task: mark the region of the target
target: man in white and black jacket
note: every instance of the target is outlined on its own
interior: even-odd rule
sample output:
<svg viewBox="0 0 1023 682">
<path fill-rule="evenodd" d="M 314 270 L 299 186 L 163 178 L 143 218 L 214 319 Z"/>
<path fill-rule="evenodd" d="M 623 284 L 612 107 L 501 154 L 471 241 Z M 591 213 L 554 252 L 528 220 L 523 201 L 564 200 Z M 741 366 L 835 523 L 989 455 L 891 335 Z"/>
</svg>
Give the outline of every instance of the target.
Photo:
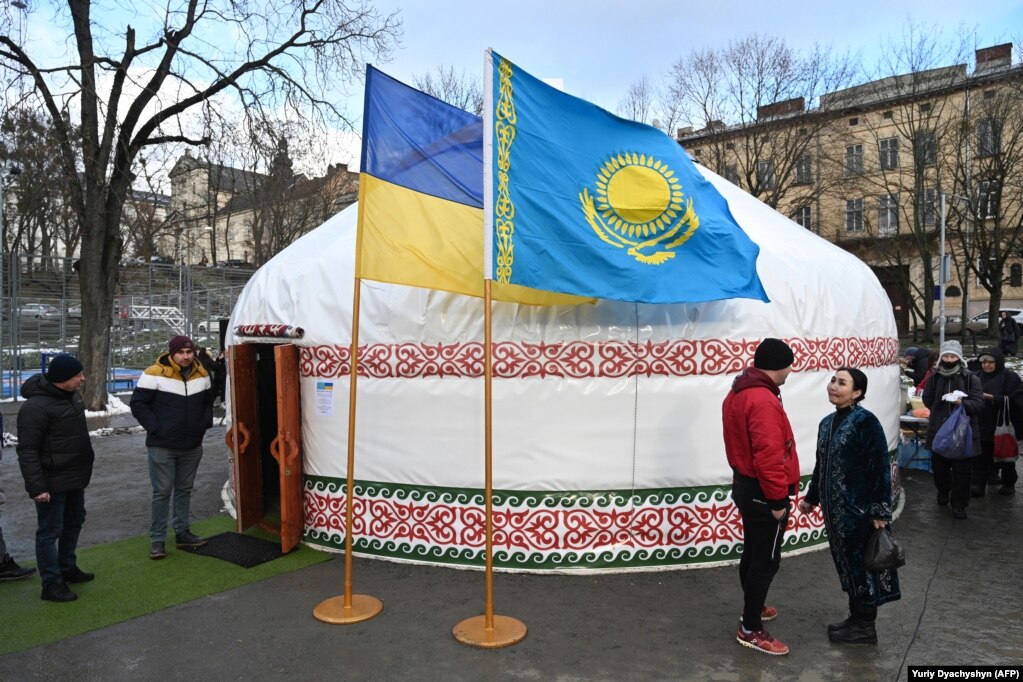
<svg viewBox="0 0 1023 682">
<path fill-rule="evenodd" d="M 162 355 L 141 375 L 130 401 L 131 412 L 147 432 L 148 463 L 152 489 L 150 559 L 161 559 L 166 556 L 165 543 L 168 520 L 168 509 L 173 492 L 173 526 L 177 548 L 191 548 L 204 546 L 208 541 L 191 533 L 189 518 L 190 499 L 195 477 L 202 455 L 202 441 L 206 431 L 213 424 L 213 394 L 210 376 L 201 364 L 194 359 L 195 345 L 189 337 L 180 335 L 170 339 L 168 353 Z"/>
</svg>

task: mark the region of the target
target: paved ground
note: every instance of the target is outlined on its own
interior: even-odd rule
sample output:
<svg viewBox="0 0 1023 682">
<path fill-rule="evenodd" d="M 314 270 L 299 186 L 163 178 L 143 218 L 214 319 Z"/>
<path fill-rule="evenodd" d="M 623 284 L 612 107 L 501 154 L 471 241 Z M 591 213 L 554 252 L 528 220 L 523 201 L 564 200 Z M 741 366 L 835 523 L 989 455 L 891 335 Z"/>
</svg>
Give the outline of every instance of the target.
<svg viewBox="0 0 1023 682">
<path fill-rule="evenodd" d="M 826 549 L 785 559 L 769 598 L 782 612 L 769 629 L 793 648 L 789 656 L 774 658 L 740 647 L 733 639 L 741 603 L 735 567 L 636 574 L 549 576 L 496 574 L 496 612 L 521 619 L 530 628 L 526 640 L 505 650 L 485 651 L 462 646 L 451 637 L 451 628 L 464 618 L 483 613 L 484 585 L 482 573 L 355 559 L 354 591 L 382 598 L 386 607 L 378 618 L 356 625 L 328 625 L 315 620 L 311 611 L 322 600 L 342 593 L 343 565 L 339 559 L 52 644 L 0 658 L 0 680 L 223 680 L 285 678 L 299 680 L 712 680 L 725 681 L 906 680 L 905 665 L 956 664 L 1023 665 L 1019 630 L 1023 619 L 1023 531 L 1023 491 L 1012 499 L 990 494 L 972 504 L 968 521 L 953 521 L 946 508 L 937 508 L 929 474 L 908 472 L 906 509 L 894 530 L 907 549 L 908 565 L 900 571 L 904 598 L 880 609 L 878 646 L 839 646 L 826 641 L 825 624 L 844 616 L 846 602 Z M 87 493 L 89 515 L 81 542 L 87 546 L 145 532 L 147 524 L 148 494 L 141 434 L 122 434 L 97 440 L 97 473 Z M 22 497 L 13 451 L 1 464 L 10 500 L 4 511 L 4 530 L 19 559 L 31 559 L 31 505 Z M 226 463 L 222 427 L 209 433 L 193 508 L 196 518 L 218 513 Z"/>
</svg>

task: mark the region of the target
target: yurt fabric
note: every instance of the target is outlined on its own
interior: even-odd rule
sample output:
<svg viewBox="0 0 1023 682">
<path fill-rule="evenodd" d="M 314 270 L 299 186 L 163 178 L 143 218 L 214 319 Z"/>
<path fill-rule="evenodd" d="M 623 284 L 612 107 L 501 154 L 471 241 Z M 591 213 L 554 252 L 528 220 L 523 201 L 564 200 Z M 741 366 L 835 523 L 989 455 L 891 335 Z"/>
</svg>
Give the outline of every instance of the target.
<svg viewBox="0 0 1023 682">
<path fill-rule="evenodd" d="M 832 409 L 825 388 L 836 367 L 863 368 L 871 383 L 865 406 L 880 418 L 893 451 L 898 439 L 899 390 L 898 341 L 890 301 L 867 265 L 772 210 L 703 167 L 699 170 L 722 193 L 739 225 L 760 248 L 757 270 L 772 302 L 733 300 L 696 304 L 652 305 L 607 301 L 571 306 L 540 307 L 493 303 L 494 372 L 493 395 L 494 566 L 501 570 L 633 570 L 703 566 L 739 558 L 742 524 L 730 497 L 731 474 L 723 449 L 720 405 L 736 375 L 748 365 L 761 338 L 784 338 L 795 350 L 794 370 L 781 392 L 794 428 L 805 488 L 813 468 L 817 423 Z M 484 565 L 483 490 L 483 303 L 480 299 L 424 289 L 362 281 L 353 545 L 359 555 L 442 565 Z M 302 336 L 275 340 L 299 345 L 304 483 L 304 543 L 333 552 L 343 548 L 353 276 L 357 207 L 350 207 L 294 243 L 257 271 L 240 296 L 232 316 L 229 344 L 271 341 L 239 333 L 276 324 L 304 330 Z M 796 551 L 825 543 L 820 514 L 793 511 L 783 551 Z"/>
</svg>

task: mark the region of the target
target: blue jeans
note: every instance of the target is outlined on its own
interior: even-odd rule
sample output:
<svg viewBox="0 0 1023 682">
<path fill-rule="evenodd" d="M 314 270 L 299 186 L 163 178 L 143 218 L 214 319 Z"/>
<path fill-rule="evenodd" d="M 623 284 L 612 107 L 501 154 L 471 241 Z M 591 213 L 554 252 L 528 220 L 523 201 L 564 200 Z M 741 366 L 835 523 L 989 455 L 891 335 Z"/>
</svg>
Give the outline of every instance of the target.
<svg viewBox="0 0 1023 682">
<path fill-rule="evenodd" d="M 50 502 L 35 502 L 37 514 L 38 526 L 36 534 L 36 558 L 38 570 L 44 587 L 62 580 L 62 573 L 75 569 L 77 543 L 86 515 L 84 499 L 84 488 L 51 494 Z"/>
<path fill-rule="evenodd" d="M 173 492 L 173 519 L 172 526 L 176 534 L 189 529 L 189 517 L 190 499 L 194 481 L 203 452 L 201 445 L 191 450 L 177 450 L 159 447 L 148 447 L 149 470 L 152 488 L 151 524 L 150 535 L 153 541 L 165 541 L 168 518 L 168 506 Z"/>
</svg>

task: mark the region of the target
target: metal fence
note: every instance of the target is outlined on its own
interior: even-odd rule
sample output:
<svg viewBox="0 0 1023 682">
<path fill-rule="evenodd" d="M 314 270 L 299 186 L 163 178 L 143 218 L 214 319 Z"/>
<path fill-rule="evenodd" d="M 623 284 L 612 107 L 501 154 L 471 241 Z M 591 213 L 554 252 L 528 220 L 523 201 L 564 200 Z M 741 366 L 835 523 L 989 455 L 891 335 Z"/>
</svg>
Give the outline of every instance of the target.
<svg viewBox="0 0 1023 682">
<path fill-rule="evenodd" d="M 132 388 L 134 378 L 166 348 L 167 339 L 176 334 L 189 334 L 197 343 L 215 350 L 219 347 L 220 320 L 228 318 L 240 292 L 253 273 L 252 269 L 152 264 L 126 264 L 121 267 L 117 293 L 113 302 L 113 322 L 109 331 L 111 343 L 107 381 L 112 391 Z M 81 323 L 81 300 L 78 274 L 71 259 L 10 253 L 5 260 L 0 285 L 0 397 L 18 400 L 18 391 L 23 380 L 40 370 L 48 356 L 60 352 L 77 353 Z"/>
</svg>

